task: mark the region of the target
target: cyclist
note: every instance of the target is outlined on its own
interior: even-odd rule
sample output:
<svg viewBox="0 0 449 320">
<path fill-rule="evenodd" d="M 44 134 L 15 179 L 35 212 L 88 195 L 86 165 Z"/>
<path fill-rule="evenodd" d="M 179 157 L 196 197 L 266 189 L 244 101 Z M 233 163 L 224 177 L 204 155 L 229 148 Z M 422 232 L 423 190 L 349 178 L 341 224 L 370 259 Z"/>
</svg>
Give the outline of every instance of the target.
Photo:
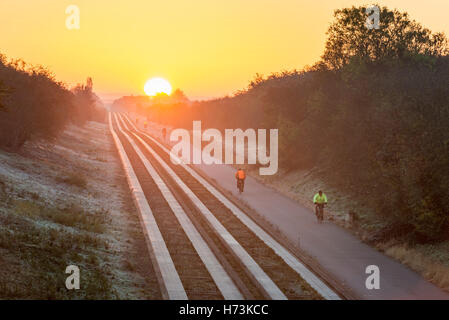
<svg viewBox="0 0 449 320">
<path fill-rule="evenodd" d="M 327 205 L 327 196 L 321 191 L 323 190 L 319 190 L 317 194 L 314 195 L 313 201 L 315 205 L 315 211 L 317 218 L 319 222 L 323 221 L 324 215 L 324 206 Z"/>
<path fill-rule="evenodd" d="M 246 178 L 246 175 L 244 170 L 240 168 L 239 168 L 236 173 L 235 175 L 237 182 L 237 187 L 240 193 L 242 193 L 244 188 L 244 182 Z"/>
</svg>

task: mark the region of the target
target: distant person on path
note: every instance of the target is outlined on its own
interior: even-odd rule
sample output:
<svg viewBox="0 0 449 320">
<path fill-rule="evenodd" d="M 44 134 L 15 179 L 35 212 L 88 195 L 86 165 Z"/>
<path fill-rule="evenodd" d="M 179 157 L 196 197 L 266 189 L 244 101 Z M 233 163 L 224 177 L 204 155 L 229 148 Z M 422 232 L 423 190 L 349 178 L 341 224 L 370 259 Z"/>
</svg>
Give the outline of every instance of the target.
<svg viewBox="0 0 449 320">
<path fill-rule="evenodd" d="M 237 180 L 237 187 L 240 193 L 242 193 L 244 189 L 244 182 L 246 178 L 246 175 L 244 170 L 240 168 L 239 168 L 235 175 L 235 176 Z"/>
<path fill-rule="evenodd" d="M 319 222 L 322 222 L 324 217 L 324 206 L 327 205 L 327 196 L 321 191 L 323 190 L 319 190 L 317 194 L 314 195 L 313 201 L 315 205 L 315 211 L 317 218 Z"/>
<path fill-rule="evenodd" d="M 166 139 L 166 137 L 167 131 L 165 127 L 162 129 L 162 136 L 164 143 Z"/>
</svg>

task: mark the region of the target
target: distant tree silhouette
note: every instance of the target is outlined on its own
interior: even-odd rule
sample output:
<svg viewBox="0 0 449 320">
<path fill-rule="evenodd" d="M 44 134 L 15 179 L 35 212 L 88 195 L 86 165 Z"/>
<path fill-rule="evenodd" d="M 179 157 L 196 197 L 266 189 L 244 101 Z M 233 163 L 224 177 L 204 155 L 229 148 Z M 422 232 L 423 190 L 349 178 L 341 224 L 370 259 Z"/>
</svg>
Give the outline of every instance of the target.
<svg viewBox="0 0 449 320">
<path fill-rule="evenodd" d="M 86 86 L 80 85 L 72 92 L 67 89 L 66 85 L 55 80 L 54 75 L 42 66 L 31 66 L 20 60 L 7 61 L 6 57 L 0 54 L 0 97 L 1 101 L 0 128 L 0 147 L 11 149 L 19 149 L 25 142 L 43 139 L 52 140 L 60 133 L 69 122 L 81 124 L 88 120 L 95 120 L 100 121 L 105 115 L 105 109 L 94 108 L 97 103 L 98 99 L 92 91 L 92 79 L 88 78 Z"/>
<path fill-rule="evenodd" d="M 91 77 L 88 77 L 86 82 L 86 86 L 91 92 L 93 89 L 93 82 Z"/>
<path fill-rule="evenodd" d="M 85 122 L 94 120 L 101 122 L 105 120 L 106 114 L 105 108 L 98 107 L 99 99 L 93 91 L 93 83 L 92 78 L 88 77 L 85 84 L 78 84 L 71 90 L 74 95 L 74 105 L 75 109 L 73 119 L 76 123 L 80 124 L 84 124 Z"/>
<path fill-rule="evenodd" d="M 189 101 L 189 100 L 182 90 L 178 89 L 177 89 L 170 95 L 173 101 L 180 103 L 178 102 L 185 102 Z"/>
<path fill-rule="evenodd" d="M 349 63 L 350 60 L 354 58 L 366 61 L 379 61 L 396 58 L 400 59 L 419 54 L 430 56 L 440 56 L 448 53 L 447 38 L 441 33 L 433 33 L 410 18 L 408 14 L 378 6 L 380 10 L 380 29 L 368 29 L 365 24 L 367 16 L 365 7 L 355 7 L 336 10 L 334 14 L 335 20 L 327 31 L 327 39 L 321 64 L 330 69 L 338 69 Z"/>
</svg>

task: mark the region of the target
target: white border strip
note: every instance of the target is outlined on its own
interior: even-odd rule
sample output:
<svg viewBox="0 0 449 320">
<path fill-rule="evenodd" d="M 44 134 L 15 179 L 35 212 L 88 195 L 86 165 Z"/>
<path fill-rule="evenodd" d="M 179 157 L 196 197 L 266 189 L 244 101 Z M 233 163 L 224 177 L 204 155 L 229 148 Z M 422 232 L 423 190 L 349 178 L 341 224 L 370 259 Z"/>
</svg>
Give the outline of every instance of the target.
<svg viewBox="0 0 449 320">
<path fill-rule="evenodd" d="M 112 124 L 111 113 L 109 113 L 109 127 L 122 162 L 133 197 L 140 215 L 141 221 L 148 240 L 147 245 L 153 252 L 161 278 L 161 284 L 163 295 L 166 299 L 175 300 L 186 300 L 188 299 L 181 281 L 156 222 L 144 194 L 141 186 L 138 180 L 123 146 L 113 128 Z"/>
<path fill-rule="evenodd" d="M 271 248 L 293 269 L 319 293 L 324 298 L 328 300 L 341 300 L 337 293 L 335 292 L 305 266 L 300 262 L 298 258 L 294 256 L 264 230 L 260 227 L 250 218 L 203 178 L 191 168 L 184 163 L 180 158 L 173 154 L 172 156 L 177 160 L 180 161 L 180 165 L 185 169 L 199 182 L 220 201 L 239 219 L 263 241 L 267 245 Z M 143 134 L 154 142 L 163 150 L 170 155 L 170 151 L 155 139 L 135 126 L 125 114 L 126 119 L 131 123 L 135 130 Z"/>
<path fill-rule="evenodd" d="M 115 115 L 118 127 L 120 131 L 128 140 L 136 152 L 167 202 L 186 234 L 223 296 L 227 300 L 242 300 L 243 296 L 242 295 L 232 280 L 219 262 L 214 254 L 199 233 L 179 203 L 162 179 L 134 141 L 130 138 L 128 134 L 123 131 L 120 124 Z M 123 124 L 128 131 L 128 129 L 125 123 Z"/>
<path fill-rule="evenodd" d="M 287 298 L 284 294 L 266 273 L 238 242 L 218 220 L 202 202 L 192 191 L 160 157 L 143 139 L 134 133 L 133 134 L 163 167 L 168 174 L 172 177 L 206 218 L 216 231 L 227 244 L 239 258 L 261 287 L 273 300 L 286 300 Z M 124 120 L 119 116 L 122 122 Z"/>
</svg>

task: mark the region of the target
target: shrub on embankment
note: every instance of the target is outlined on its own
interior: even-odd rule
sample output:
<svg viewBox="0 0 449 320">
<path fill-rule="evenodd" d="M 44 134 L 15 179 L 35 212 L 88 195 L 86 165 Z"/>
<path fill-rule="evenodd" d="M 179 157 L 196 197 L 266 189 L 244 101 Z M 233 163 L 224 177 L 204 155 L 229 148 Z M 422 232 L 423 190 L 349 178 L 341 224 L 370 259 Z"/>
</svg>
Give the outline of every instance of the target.
<svg viewBox="0 0 449 320">
<path fill-rule="evenodd" d="M 51 139 L 58 135 L 70 121 L 80 125 L 89 120 L 100 120 L 104 111 L 96 107 L 95 96 L 92 91 L 91 79 L 87 85 L 79 85 L 71 91 L 62 83 L 55 80 L 54 76 L 44 67 L 28 66 L 22 60 L 8 61 L 2 54 L 0 57 L 0 147 L 11 149 L 18 149 L 27 141 L 41 139 Z"/>
<path fill-rule="evenodd" d="M 335 21 L 329 28 L 325 51 L 320 61 L 314 66 L 301 71 L 284 72 L 264 78 L 258 75 L 247 89 L 231 97 L 191 104 L 155 105 L 144 110 L 156 121 L 178 127 L 191 128 L 192 120 L 202 120 L 203 127 L 226 128 L 279 128 L 279 153 L 280 167 L 285 170 L 309 169 L 316 168 L 321 179 L 351 195 L 353 199 L 375 210 L 381 219 L 386 220 L 389 227 L 379 233 L 381 240 L 399 238 L 414 242 L 432 242 L 441 241 L 449 237 L 449 132 L 449 64 L 447 40 L 443 34 L 433 33 L 408 17 L 407 13 L 380 8 L 380 29 L 367 29 L 365 25 L 365 7 L 354 7 L 335 11 Z"/>
</svg>

